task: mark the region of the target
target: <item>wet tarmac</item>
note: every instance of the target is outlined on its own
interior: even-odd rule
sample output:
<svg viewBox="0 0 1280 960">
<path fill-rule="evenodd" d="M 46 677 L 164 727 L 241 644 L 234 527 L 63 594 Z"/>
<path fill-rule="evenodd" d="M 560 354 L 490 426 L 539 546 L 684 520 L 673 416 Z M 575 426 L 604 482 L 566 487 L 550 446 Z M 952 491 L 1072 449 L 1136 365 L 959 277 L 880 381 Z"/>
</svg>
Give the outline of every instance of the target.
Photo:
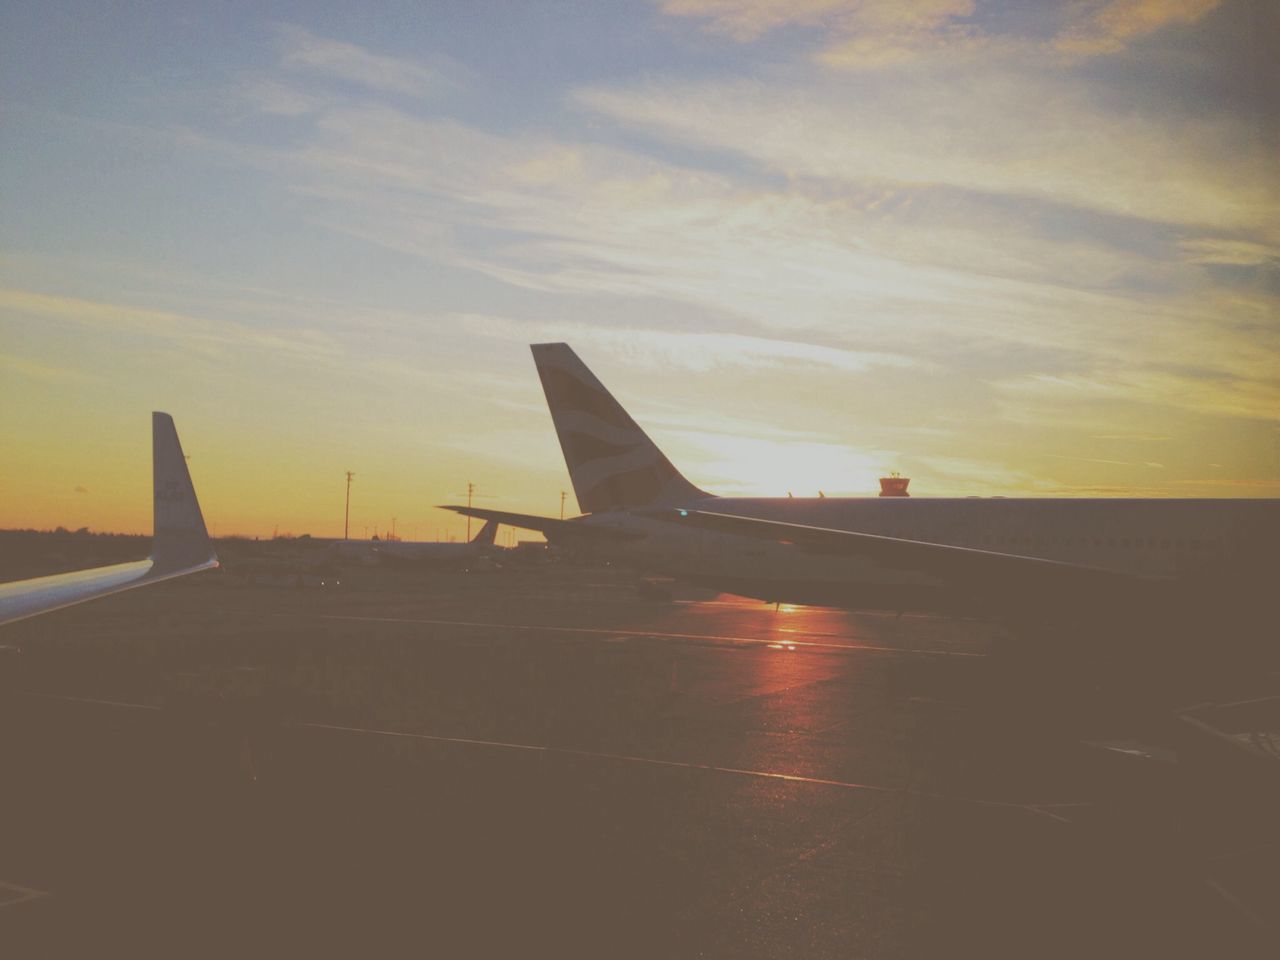
<svg viewBox="0 0 1280 960">
<path fill-rule="evenodd" d="M 0 956 L 286 954 L 609 957 L 1270 956 L 1276 948 L 1278 830 L 1270 773 L 1188 766 L 1176 711 L 1126 708 L 1133 698 L 1014 673 L 1000 654 L 1011 639 L 992 623 L 769 606 L 724 596 L 639 600 L 632 577 L 606 569 L 543 568 L 467 574 L 361 571 L 337 589 L 263 589 L 205 575 L 16 624 L 2 638 L 23 653 L 5 658 L 0 851 Z"/>
</svg>

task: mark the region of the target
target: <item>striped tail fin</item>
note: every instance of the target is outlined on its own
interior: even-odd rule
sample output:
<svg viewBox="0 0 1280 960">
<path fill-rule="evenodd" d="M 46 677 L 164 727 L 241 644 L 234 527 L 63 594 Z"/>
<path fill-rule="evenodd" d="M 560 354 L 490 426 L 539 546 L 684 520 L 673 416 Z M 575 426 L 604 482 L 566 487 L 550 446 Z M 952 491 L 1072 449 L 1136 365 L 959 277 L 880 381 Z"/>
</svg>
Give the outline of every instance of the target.
<svg viewBox="0 0 1280 960">
<path fill-rule="evenodd" d="M 584 364 L 566 343 L 534 344 L 531 348 L 580 508 L 585 513 L 627 508 L 685 503 L 711 496 L 687 481 Z"/>
</svg>

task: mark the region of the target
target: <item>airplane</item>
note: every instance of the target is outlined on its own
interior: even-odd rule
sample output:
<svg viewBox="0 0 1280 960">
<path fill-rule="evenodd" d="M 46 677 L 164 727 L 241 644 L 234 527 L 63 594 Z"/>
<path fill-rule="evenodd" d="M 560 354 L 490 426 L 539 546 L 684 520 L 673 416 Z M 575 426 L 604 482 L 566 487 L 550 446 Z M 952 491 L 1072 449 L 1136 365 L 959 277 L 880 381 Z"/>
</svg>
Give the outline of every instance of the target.
<svg viewBox="0 0 1280 960">
<path fill-rule="evenodd" d="M 0 624 L 10 623 L 126 590 L 135 589 L 220 566 L 207 531 L 172 417 L 168 413 L 152 412 L 154 533 L 151 553 L 148 559 L 56 575 L 0 584 Z"/>
<path fill-rule="evenodd" d="M 496 520 L 487 521 L 469 542 L 447 542 L 386 540 L 382 541 L 331 541 L 332 548 L 343 558 L 365 560 L 369 562 L 383 562 L 460 567 L 490 560 L 503 549 L 495 546 L 499 524 Z"/>
<path fill-rule="evenodd" d="M 582 515 L 568 520 L 455 505 L 445 509 L 544 533 L 549 541 L 573 544 L 654 573 L 767 602 L 997 617 L 1022 622 L 1117 618 L 1128 624 L 1150 622 L 1156 611 L 1164 611 L 1161 624 L 1177 624 L 1192 607 L 1208 612 L 1245 609 L 1262 614 L 1277 582 L 1276 546 L 1280 541 L 1280 500 L 1206 499 L 963 498 L 885 497 L 719 498 L 688 482 L 566 343 L 545 343 L 530 346 Z"/>
</svg>

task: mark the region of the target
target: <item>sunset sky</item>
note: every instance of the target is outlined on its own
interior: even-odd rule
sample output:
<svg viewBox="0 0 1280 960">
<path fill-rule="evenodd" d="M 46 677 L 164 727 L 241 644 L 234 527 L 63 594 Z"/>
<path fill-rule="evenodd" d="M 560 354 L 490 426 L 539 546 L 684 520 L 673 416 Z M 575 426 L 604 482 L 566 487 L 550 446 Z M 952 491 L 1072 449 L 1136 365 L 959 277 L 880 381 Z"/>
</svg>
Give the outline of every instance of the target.
<svg viewBox="0 0 1280 960">
<path fill-rule="evenodd" d="M 692 482 L 720 494 L 870 494 L 889 469 L 911 476 L 915 495 L 1280 496 L 1280 11 L 1272 0 L 1114 0 L 1022 3 L 973 0 L 668 0 L 624 2 L 138 3 L 42 1 L 0 9 L 0 526 L 150 531 L 150 410 L 173 413 L 213 533 L 341 535 L 345 470 L 353 470 L 352 533 L 384 529 L 394 515 L 404 537 L 458 535 L 465 521 L 433 509 L 476 483 L 480 505 L 556 515 L 568 479 L 526 344 L 567 340 Z"/>
</svg>

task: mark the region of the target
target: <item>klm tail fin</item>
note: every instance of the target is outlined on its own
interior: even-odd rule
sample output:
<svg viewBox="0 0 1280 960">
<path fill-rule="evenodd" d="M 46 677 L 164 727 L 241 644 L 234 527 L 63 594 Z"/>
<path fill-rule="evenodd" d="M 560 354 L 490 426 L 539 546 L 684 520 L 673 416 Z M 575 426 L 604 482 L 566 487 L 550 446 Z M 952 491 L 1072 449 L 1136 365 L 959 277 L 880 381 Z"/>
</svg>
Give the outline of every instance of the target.
<svg viewBox="0 0 1280 960">
<path fill-rule="evenodd" d="M 711 496 L 688 482 L 565 343 L 533 344 L 531 348 L 581 511 L 591 513 L 614 509 L 685 503 Z"/>
<path fill-rule="evenodd" d="M 495 544 L 499 524 L 496 520 L 490 519 L 484 524 L 471 541 L 473 543 L 491 546 Z"/>
<path fill-rule="evenodd" d="M 216 561 L 216 555 L 207 531 L 172 417 L 167 413 L 153 412 L 153 478 L 154 526 L 152 560 L 157 574 Z"/>
</svg>

